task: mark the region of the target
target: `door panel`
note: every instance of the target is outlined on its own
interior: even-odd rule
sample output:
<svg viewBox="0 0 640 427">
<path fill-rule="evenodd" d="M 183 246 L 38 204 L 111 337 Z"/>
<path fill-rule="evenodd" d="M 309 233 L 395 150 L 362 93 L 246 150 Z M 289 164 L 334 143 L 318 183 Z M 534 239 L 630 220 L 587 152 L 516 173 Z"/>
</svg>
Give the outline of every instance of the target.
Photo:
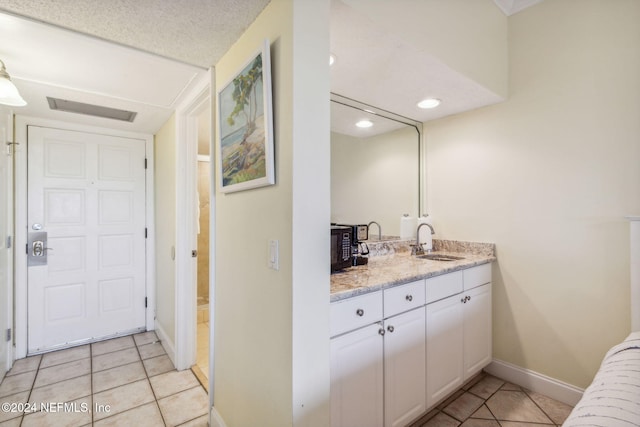
<svg viewBox="0 0 640 427">
<path fill-rule="evenodd" d="M 145 172 L 144 168 L 145 142 L 141 140 L 80 132 L 31 126 L 28 130 L 28 230 L 40 230 L 47 233 L 46 264 L 29 266 L 28 273 L 28 352 L 32 353 L 145 329 Z"/>
</svg>

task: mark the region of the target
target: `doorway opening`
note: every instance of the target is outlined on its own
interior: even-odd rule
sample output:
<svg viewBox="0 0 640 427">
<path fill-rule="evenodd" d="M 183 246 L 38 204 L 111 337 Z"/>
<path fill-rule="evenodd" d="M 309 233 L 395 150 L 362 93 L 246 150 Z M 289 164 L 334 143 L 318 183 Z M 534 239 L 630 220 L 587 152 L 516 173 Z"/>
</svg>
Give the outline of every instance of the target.
<svg viewBox="0 0 640 427">
<path fill-rule="evenodd" d="M 211 112 L 210 108 L 206 108 L 197 116 L 198 138 L 197 177 L 197 194 L 198 204 L 197 227 L 197 243 L 196 298 L 196 332 L 196 362 L 192 369 L 204 387 L 208 390 L 209 378 L 209 340 L 210 332 L 209 311 L 210 267 L 209 263 L 210 253 L 210 184 L 211 180 L 210 155 L 210 122 Z"/>
</svg>

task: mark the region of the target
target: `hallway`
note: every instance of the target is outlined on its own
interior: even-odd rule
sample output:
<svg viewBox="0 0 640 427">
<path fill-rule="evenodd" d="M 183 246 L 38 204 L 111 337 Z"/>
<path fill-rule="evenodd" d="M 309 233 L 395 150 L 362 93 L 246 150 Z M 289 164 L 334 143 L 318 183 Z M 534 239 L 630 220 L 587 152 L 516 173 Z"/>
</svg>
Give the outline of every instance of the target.
<svg viewBox="0 0 640 427">
<path fill-rule="evenodd" d="M 176 371 L 154 332 L 152 331 L 17 360 L 0 385 L 0 427 L 56 426 L 208 426 L 208 395 L 194 375 L 191 370 Z"/>
</svg>

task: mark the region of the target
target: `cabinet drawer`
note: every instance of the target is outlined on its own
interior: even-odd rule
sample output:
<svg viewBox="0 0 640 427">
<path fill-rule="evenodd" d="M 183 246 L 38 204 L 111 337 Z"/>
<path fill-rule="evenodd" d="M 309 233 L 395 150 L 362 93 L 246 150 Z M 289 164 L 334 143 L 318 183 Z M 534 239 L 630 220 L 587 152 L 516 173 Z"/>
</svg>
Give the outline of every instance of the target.
<svg viewBox="0 0 640 427">
<path fill-rule="evenodd" d="M 468 290 L 487 283 L 491 282 L 491 263 L 488 263 L 470 268 L 463 271 L 463 276 L 464 290 Z"/>
<path fill-rule="evenodd" d="M 426 303 L 428 304 L 455 294 L 462 292 L 463 288 L 463 271 L 457 271 L 455 272 L 446 274 L 426 279 Z"/>
<path fill-rule="evenodd" d="M 382 320 L 382 291 L 375 292 L 335 302 L 330 304 L 330 336 L 332 337 Z"/>
<path fill-rule="evenodd" d="M 383 290 L 384 317 L 386 318 L 421 306 L 425 304 L 425 284 L 424 280 L 421 280 Z"/>
</svg>

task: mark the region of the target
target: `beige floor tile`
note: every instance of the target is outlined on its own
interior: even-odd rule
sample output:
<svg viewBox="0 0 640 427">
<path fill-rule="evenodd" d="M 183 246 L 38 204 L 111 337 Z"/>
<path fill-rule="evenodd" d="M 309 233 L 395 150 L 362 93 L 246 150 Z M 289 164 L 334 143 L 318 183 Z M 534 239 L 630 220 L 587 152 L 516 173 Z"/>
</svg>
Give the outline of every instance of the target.
<svg viewBox="0 0 640 427">
<path fill-rule="evenodd" d="M 551 421 L 535 404 L 524 392 L 516 391 L 506 391 L 500 390 L 493 395 L 486 403 L 487 406 L 494 415 L 498 421 L 512 421 L 540 423 L 551 423 Z"/>
<path fill-rule="evenodd" d="M 487 399 L 497 391 L 504 385 L 504 381 L 490 375 L 487 375 L 473 386 L 468 391 L 483 399 Z"/>
<path fill-rule="evenodd" d="M 37 370 L 41 361 L 42 357 L 41 355 L 37 355 L 21 359 L 15 361 L 10 371 L 5 375 L 10 376 L 27 372 Z"/>
<path fill-rule="evenodd" d="M 138 350 L 142 359 L 146 359 L 162 355 L 166 353 L 160 342 L 155 342 L 155 343 L 143 345 L 138 347 Z"/>
<path fill-rule="evenodd" d="M 28 401 L 29 395 L 29 391 L 26 391 L 12 395 L 3 397 L 0 400 L 1 403 L 13 404 L 15 403 L 24 404 Z M 17 411 L 17 409 L 22 409 L 24 406 L 14 408 L 10 406 L 8 411 L 0 410 L 0 423 L 13 419 L 22 417 L 24 411 Z"/>
<path fill-rule="evenodd" d="M 18 418 L 13 418 L 7 421 L 1 422 L 0 423 L 0 427 L 20 427 L 20 426 L 22 422 L 22 417 L 16 417 Z"/>
<path fill-rule="evenodd" d="M 175 371 L 176 370 L 152 377 L 148 380 L 150 381 L 155 394 L 158 399 L 186 390 L 199 385 L 199 382 L 191 370 Z"/>
<path fill-rule="evenodd" d="M 49 353 L 43 355 L 40 369 L 61 364 L 81 359 L 90 357 L 90 346 L 88 345 L 81 346 Z"/>
<path fill-rule="evenodd" d="M 91 366 L 90 359 L 86 358 L 42 369 L 39 370 L 35 381 L 34 388 L 42 387 L 54 383 L 84 375 L 90 374 Z"/>
<path fill-rule="evenodd" d="M 116 387 L 144 379 L 146 378 L 146 374 L 142 362 L 135 362 L 130 364 L 124 365 L 109 369 L 97 372 L 93 374 L 93 392 L 96 393 Z"/>
<path fill-rule="evenodd" d="M 91 344 L 92 350 L 92 356 L 97 356 L 103 354 L 125 349 L 130 348 L 135 346 L 135 342 L 131 336 L 123 337 L 107 340 Z"/>
<path fill-rule="evenodd" d="M 69 402 L 65 402 L 55 401 L 66 404 L 66 406 L 62 407 L 51 406 L 49 411 L 41 411 L 25 415 L 22 423 L 22 427 L 78 427 L 90 424 L 92 419 L 91 412 L 91 396 Z"/>
<path fill-rule="evenodd" d="M 153 331 L 147 331 L 149 332 L 145 332 L 138 334 L 134 335 L 133 337 L 137 346 L 140 346 L 153 343 L 154 342 L 159 341 L 157 336 L 155 332 Z"/>
<path fill-rule="evenodd" d="M 464 422 L 461 426 L 462 427 L 501 427 L 499 422 L 495 420 L 477 419 L 468 419 L 468 420 Z"/>
<path fill-rule="evenodd" d="M 208 397 L 202 387 L 198 386 L 193 388 L 157 401 L 167 426 L 177 426 L 186 422 L 202 416 L 208 413 Z"/>
<path fill-rule="evenodd" d="M 94 423 L 94 427 L 120 427 L 125 426 L 148 427 L 155 427 L 164 425 L 160 411 L 156 402 L 152 402 L 129 410 L 107 418 L 102 419 Z"/>
<path fill-rule="evenodd" d="M 508 391 L 523 391 L 523 389 L 519 386 L 508 382 L 504 382 L 506 383 L 501 387 L 501 390 Z"/>
<path fill-rule="evenodd" d="M 143 363 L 148 376 L 150 377 L 174 370 L 175 368 L 169 357 L 170 356 L 165 355 L 160 356 L 143 360 Z"/>
<path fill-rule="evenodd" d="M 0 385 L 0 397 L 12 395 L 23 391 L 30 390 L 33 386 L 34 380 L 36 376 L 37 371 L 30 371 L 24 373 L 6 377 L 4 379 Z"/>
<path fill-rule="evenodd" d="M 422 426 L 425 427 L 456 427 L 460 425 L 458 421 L 444 413 L 440 412 L 434 417 Z"/>
<path fill-rule="evenodd" d="M 93 357 L 93 372 L 97 372 L 119 366 L 139 361 L 140 359 L 137 349 L 134 347 L 105 354 Z"/>
<path fill-rule="evenodd" d="M 454 401 L 466 392 L 462 389 L 461 389 L 459 390 L 458 390 L 445 400 L 436 407 L 441 410 L 443 409 Z"/>
<path fill-rule="evenodd" d="M 483 405 L 484 401 L 478 397 L 468 392 L 463 394 L 443 409 L 443 412 L 461 421 L 464 421 Z"/>
<path fill-rule="evenodd" d="M 555 424 L 562 424 L 572 411 L 573 407 L 564 403 L 560 402 L 538 393 L 526 390 L 526 392 L 529 396 L 545 413 Z"/>
<path fill-rule="evenodd" d="M 471 418 L 484 419 L 488 419 L 493 420 L 495 419 L 493 415 L 486 406 L 486 405 L 483 404 L 478 410 L 471 415 Z"/>
<path fill-rule="evenodd" d="M 75 400 L 87 396 L 91 395 L 91 374 L 48 385 L 43 387 L 33 389 L 28 402 L 34 403 L 49 402 L 66 402 Z"/>
<path fill-rule="evenodd" d="M 103 405 L 109 408 L 109 411 L 99 412 L 94 413 L 94 420 L 98 420 L 118 414 L 128 410 L 155 401 L 154 396 L 147 379 L 139 381 L 94 394 L 94 405 Z"/>
<path fill-rule="evenodd" d="M 206 427 L 208 426 L 209 418 L 207 414 L 203 416 L 196 419 L 192 420 L 180 425 L 180 427 Z"/>
<path fill-rule="evenodd" d="M 476 384 L 487 376 L 487 374 L 483 372 L 480 372 L 473 377 L 465 383 L 462 387 L 463 390 L 467 391 Z"/>
</svg>

